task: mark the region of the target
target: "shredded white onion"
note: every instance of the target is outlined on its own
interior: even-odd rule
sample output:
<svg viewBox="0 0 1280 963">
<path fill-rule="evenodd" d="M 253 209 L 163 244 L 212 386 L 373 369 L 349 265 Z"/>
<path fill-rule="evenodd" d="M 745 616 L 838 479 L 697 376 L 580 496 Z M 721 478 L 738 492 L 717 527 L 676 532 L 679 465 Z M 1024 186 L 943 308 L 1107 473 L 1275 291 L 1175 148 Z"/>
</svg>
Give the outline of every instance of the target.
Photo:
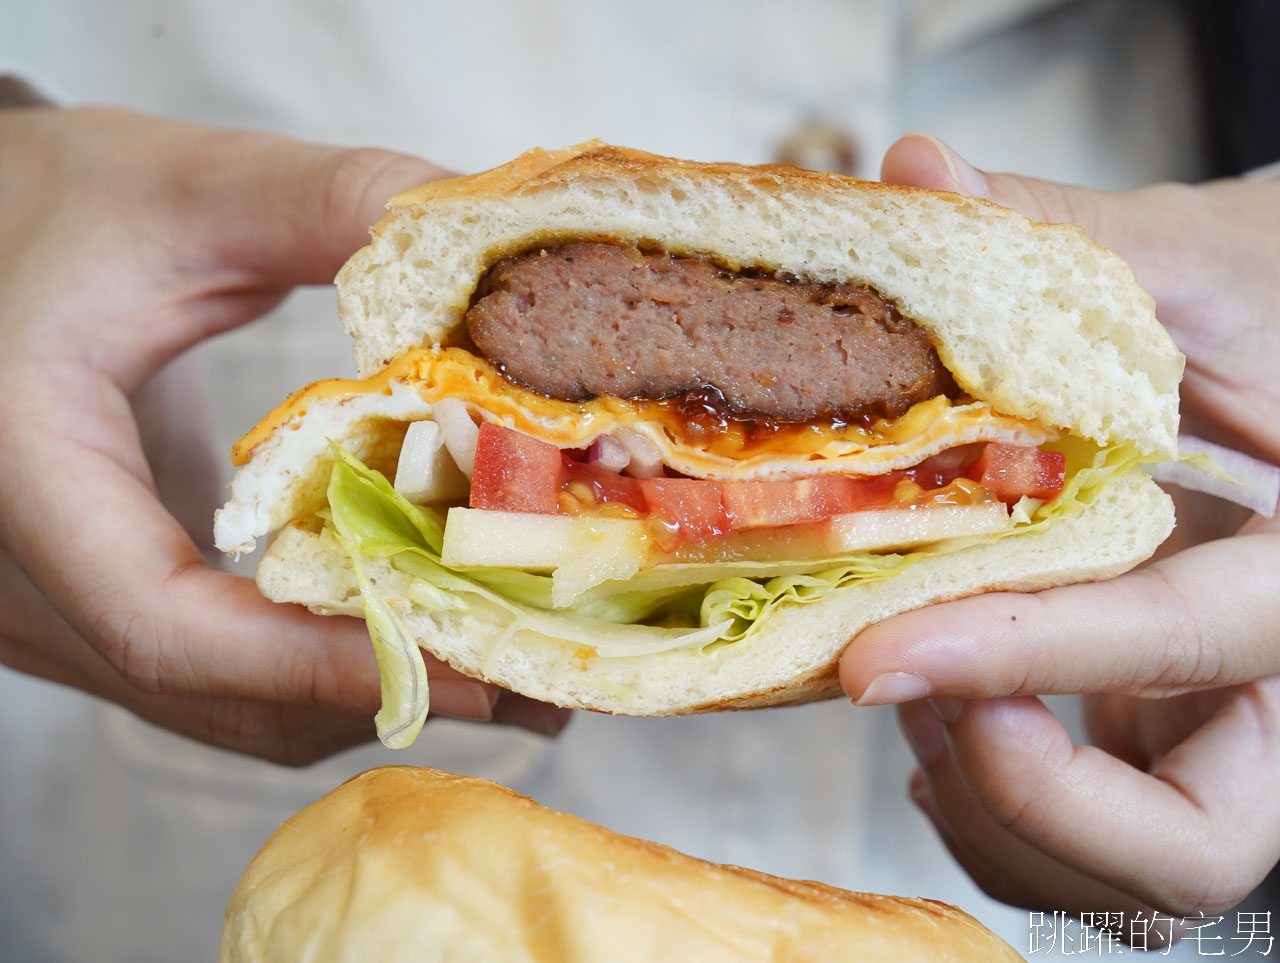
<svg viewBox="0 0 1280 963">
<path fill-rule="evenodd" d="M 410 501 L 417 504 L 427 504 L 466 497 L 469 483 L 455 465 L 444 443 L 443 432 L 439 424 L 430 420 L 418 420 L 409 425 L 401 450 L 394 478 L 394 489 Z"/>
<path fill-rule="evenodd" d="M 1179 452 L 1181 456 L 1204 454 L 1228 477 L 1184 461 L 1160 463 L 1148 466 L 1153 479 L 1190 490 L 1202 492 L 1243 506 L 1268 518 L 1275 516 L 1280 495 L 1280 467 L 1256 459 L 1246 454 L 1189 435 L 1179 435 Z"/>
<path fill-rule="evenodd" d="M 630 458 L 624 470 L 627 475 L 634 477 L 658 477 L 663 475 L 665 471 L 660 450 L 651 440 L 638 432 L 625 428 L 618 428 L 611 437 L 627 449 Z"/>
<path fill-rule="evenodd" d="M 620 441 L 607 434 L 602 434 L 596 438 L 587 451 L 587 461 L 614 472 L 620 472 L 628 466 L 632 457 L 629 449 Z"/>
<path fill-rule="evenodd" d="M 478 433 L 478 428 L 473 421 L 465 404 L 457 398 L 446 398 L 435 403 L 431 410 L 432 418 L 440 427 L 443 434 L 445 446 L 458 467 L 468 479 L 472 477 Z"/>
</svg>

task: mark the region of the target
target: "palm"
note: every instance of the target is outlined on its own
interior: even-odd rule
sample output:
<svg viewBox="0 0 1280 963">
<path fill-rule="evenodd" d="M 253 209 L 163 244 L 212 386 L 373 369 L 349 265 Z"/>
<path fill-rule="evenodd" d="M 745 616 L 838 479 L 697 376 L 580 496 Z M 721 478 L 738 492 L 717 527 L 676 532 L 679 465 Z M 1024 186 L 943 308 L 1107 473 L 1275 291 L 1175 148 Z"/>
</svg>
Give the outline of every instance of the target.
<svg viewBox="0 0 1280 963">
<path fill-rule="evenodd" d="M 0 116 L 0 276 L 7 302 L 0 319 L 0 379 L 10 400 L 0 417 L 0 461 L 7 469 L 0 495 L 0 663 L 102 695 L 176 731 L 271 758 L 302 762 L 372 735 L 371 713 L 379 701 L 377 674 L 362 623 L 267 602 L 250 582 L 210 569 L 188 532 L 207 532 L 213 493 L 204 488 L 214 476 L 204 460 L 200 396 L 187 381 L 171 392 L 153 378 L 172 359 L 205 337 L 261 315 L 295 284 L 328 283 L 344 259 L 363 242 L 385 196 L 443 173 L 426 162 L 377 151 L 345 151 L 265 136 L 209 130 L 115 111 L 30 109 Z M 432 661 L 436 709 L 469 718 L 491 718 L 497 692 Z M 508 699 L 498 717 L 549 732 L 564 720 Z"/>
</svg>

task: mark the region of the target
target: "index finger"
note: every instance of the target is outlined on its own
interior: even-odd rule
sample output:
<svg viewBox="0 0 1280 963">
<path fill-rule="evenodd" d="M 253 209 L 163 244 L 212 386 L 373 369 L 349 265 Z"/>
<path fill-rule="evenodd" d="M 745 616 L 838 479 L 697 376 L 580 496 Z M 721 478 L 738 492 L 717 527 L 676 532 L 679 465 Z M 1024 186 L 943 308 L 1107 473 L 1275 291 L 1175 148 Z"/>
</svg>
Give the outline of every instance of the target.
<svg viewBox="0 0 1280 963">
<path fill-rule="evenodd" d="M 1277 679 L 1235 690 L 1209 721 L 1145 772 L 1090 746 L 1073 746 L 1064 728 L 1038 700 L 1025 698 L 964 703 L 938 713 L 944 717 L 950 760 L 958 767 L 965 786 L 999 829 L 1063 865 L 1179 917 L 1224 909 L 1245 896 L 1273 864 L 1280 836 L 1274 805 L 1280 740 L 1273 706 Z M 1043 899 L 1060 903 L 1069 894 L 1054 890 L 1073 881 L 1040 879 Z"/>
<path fill-rule="evenodd" d="M 1031 594 L 1000 593 L 976 596 L 902 614 L 870 627 L 856 637 L 842 656 L 840 674 L 843 687 L 860 705 L 898 703 L 928 696 L 987 698 L 1027 694 L 1110 692 L 1145 696 L 1166 695 L 1248 681 L 1280 673 L 1280 651 L 1273 643 L 1277 610 L 1273 572 L 1280 559 L 1280 535 L 1260 532 L 1207 543 L 1109 581 L 1065 586 Z"/>
</svg>

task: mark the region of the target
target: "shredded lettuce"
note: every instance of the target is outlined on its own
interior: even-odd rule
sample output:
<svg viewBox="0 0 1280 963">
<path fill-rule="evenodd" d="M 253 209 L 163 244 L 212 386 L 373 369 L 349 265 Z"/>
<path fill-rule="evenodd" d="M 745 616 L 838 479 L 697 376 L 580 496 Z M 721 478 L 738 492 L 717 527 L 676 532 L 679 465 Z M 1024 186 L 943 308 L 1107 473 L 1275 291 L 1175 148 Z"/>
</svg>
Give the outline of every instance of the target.
<svg viewBox="0 0 1280 963">
<path fill-rule="evenodd" d="M 414 742 L 424 724 L 429 707 L 428 678 L 420 649 L 402 621 L 367 573 L 364 560 L 407 540 L 422 540 L 432 535 L 429 519 L 423 512 L 423 526 L 416 525 L 417 518 L 393 510 L 382 496 L 382 485 L 391 490 L 385 479 L 361 465 L 362 472 L 340 470 L 335 466 L 328 488 L 330 518 L 340 541 L 348 550 L 361 595 L 362 606 L 380 675 L 382 705 L 374 719 L 380 740 L 390 748 L 406 748 Z M 344 464 L 353 457 L 334 444 L 335 456 Z M 434 532 L 438 541 L 441 534 L 437 524 Z"/>
<path fill-rule="evenodd" d="M 429 702 L 423 657 L 394 608 L 367 572 L 369 560 L 382 559 L 412 578 L 409 599 L 431 615 L 467 611 L 478 605 L 507 619 L 505 638 L 527 632 L 580 644 L 605 657 L 624 657 L 682 649 L 707 650 L 751 637 L 778 606 L 816 602 L 845 586 L 892 577 L 923 559 L 978 544 L 1035 532 L 1087 508 L 1111 481 L 1147 459 L 1128 444 L 1101 449 L 1087 441 L 1065 437 L 1049 446 L 1067 455 L 1067 480 L 1061 495 L 1047 502 L 1024 498 L 1013 508 L 1014 527 L 1005 532 L 944 541 L 901 554 L 867 552 L 816 561 L 663 565 L 643 571 L 624 581 L 607 582 L 585 591 L 564 608 L 553 605 L 553 578 L 522 571 L 490 568 L 451 569 L 441 563 L 443 520 L 437 512 L 408 502 L 381 476 L 335 443 L 327 516 L 352 560 L 381 675 L 383 705 L 376 719 L 380 738 L 392 748 L 410 744 L 423 724 Z"/>
</svg>

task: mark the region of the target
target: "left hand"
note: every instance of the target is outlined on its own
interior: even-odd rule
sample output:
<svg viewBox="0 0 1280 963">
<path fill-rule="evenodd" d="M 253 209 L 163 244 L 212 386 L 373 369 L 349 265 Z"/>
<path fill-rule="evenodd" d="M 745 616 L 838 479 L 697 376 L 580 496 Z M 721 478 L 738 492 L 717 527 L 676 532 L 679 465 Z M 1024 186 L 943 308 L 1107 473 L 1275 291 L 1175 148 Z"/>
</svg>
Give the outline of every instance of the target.
<svg viewBox="0 0 1280 963">
<path fill-rule="evenodd" d="M 1217 507 L 1193 528 L 1197 544 L 1112 581 L 1055 588 L 1035 595 L 996 592 L 907 613 L 866 629 L 845 651 L 840 672 L 844 688 L 860 705 L 900 703 L 900 719 L 920 763 L 909 790 L 960 862 L 990 896 L 1029 907 L 1189 916 L 1226 910 L 1251 891 L 1280 857 L 1280 522 Z M 893 145 L 884 162 L 884 180 L 984 196 L 1043 221 L 1073 221 L 1127 259 L 1157 302 L 1157 314 L 1189 358 L 1182 394 L 1184 421 L 1210 437 L 1280 463 L 1280 328 L 1273 316 L 1280 299 L 1280 184 L 1160 185 L 1130 192 L 1102 193 L 1006 175 L 983 175 L 931 138 L 910 136 Z M 1036 695 L 1086 692 L 1086 723 L 1093 745 L 1077 746 Z"/>
<path fill-rule="evenodd" d="M 214 130 L 121 111 L 30 109 L 0 110 L 0 287 L 5 293 L 0 319 L 0 466 L 0 664 L 114 701 L 157 725 L 196 739 L 283 763 L 302 765 L 371 738 L 381 689 L 363 621 L 323 617 L 264 599 L 252 582 L 210 568 L 179 517 L 207 532 L 213 510 L 187 497 L 181 505 L 164 498 L 168 461 L 200 480 L 210 475 L 181 454 L 199 431 L 194 410 L 181 410 L 148 390 L 175 357 L 204 339 L 253 320 L 277 304 L 295 285 L 325 283 L 363 241 L 391 193 L 447 173 L 424 160 L 377 150 L 346 150 L 256 133 Z M 508 695 L 428 658 L 434 709 L 439 714 L 554 732 L 566 723 L 566 711 Z"/>
</svg>

